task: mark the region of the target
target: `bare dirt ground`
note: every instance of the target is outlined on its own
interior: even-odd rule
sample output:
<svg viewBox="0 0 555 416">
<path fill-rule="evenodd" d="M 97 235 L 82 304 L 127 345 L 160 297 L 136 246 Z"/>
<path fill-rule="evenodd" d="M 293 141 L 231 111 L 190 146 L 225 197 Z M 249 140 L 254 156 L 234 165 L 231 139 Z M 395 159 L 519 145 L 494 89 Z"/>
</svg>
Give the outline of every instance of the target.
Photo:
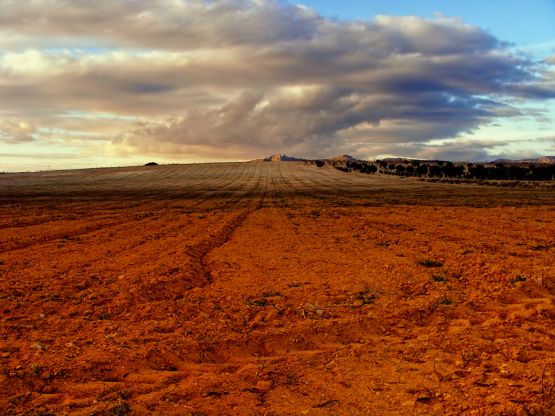
<svg viewBox="0 0 555 416">
<path fill-rule="evenodd" d="M 551 189 L 523 189 L 428 183 L 394 177 L 353 174 L 296 163 L 242 163 L 103 169 L 0 175 L 0 414 L 13 415 L 398 415 L 555 415 L 555 192 Z"/>
</svg>

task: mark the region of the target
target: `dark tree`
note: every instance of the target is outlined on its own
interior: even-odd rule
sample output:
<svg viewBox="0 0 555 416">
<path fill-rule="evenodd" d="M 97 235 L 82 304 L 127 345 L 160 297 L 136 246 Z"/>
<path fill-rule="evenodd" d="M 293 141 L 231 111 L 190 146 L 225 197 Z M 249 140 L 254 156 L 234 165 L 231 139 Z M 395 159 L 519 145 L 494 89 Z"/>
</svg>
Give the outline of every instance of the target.
<svg viewBox="0 0 555 416">
<path fill-rule="evenodd" d="M 428 165 L 421 165 L 416 168 L 416 174 L 419 176 L 424 176 L 428 174 Z"/>
<path fill-rule="evenodd" d="M 429 171 L 428 175 L 431 177 L 442 177 L 442 170 L 441 166 L 437 165 L 432 165 L 430 166 L 429 167 Z"/>
</svg>

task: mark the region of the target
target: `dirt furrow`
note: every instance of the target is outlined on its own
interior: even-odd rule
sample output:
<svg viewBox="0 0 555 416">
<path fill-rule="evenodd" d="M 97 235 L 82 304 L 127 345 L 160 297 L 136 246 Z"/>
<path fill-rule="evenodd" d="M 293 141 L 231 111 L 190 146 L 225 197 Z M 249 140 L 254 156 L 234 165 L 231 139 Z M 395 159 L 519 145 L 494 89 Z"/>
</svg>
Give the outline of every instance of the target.
<svg viewBox="0 0 555 416">
<path fill-rule="evenodd" d="M 236 229 L 241 226 L 253 210 L 246 210 L 237 215 L 224 226 L 222 230 L 210 236 L 206 239 L 195 245 L 187 248 L 186 253 L 192 259 L 190 269 L 196 281 L 204 282 L 203 286 L 213 283 L 212 272 L 208 258 L 211 252 L 227 243 L 232 237 Z"/>
</svg>

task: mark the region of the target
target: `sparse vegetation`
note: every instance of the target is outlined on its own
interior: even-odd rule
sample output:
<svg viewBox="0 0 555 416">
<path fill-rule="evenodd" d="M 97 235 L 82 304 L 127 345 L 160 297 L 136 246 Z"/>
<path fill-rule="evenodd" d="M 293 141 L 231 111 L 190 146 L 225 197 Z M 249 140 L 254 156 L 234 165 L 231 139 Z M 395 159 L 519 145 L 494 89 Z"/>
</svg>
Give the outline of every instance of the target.
<svg viewBox="0 0 555 416">
<path fill-rule="evenodd" d="M 372 304 L 377 299 L 377 295 L 373 290 L 369 288 L 366 288 L 356 294 L 354 298 L 354 299 L 358 301 L 362 304 L 360 305 L 365 305 Z"/>
<path fill-rule="evenodd" d="M 444 295 L 436 300 L 433 304 L 437 306 L 441 305 L 446 306 L 451 305 L 454 303 L 452 299 L 451 299 L 446 295 Z"/>
<path fill-rule="evenodd" d="M 433 268 L 437 267 L 441 267 L 443 266 L 443 262 L 431 259 L 425 259 L 423 260 L 419 260 L 417 263 L 422 266 L 425 267 Z"/>
<path fill-rule="evenodd" d="M 436 274 L 432 275 L 432 280 L 435 282 L 444 282 L 448 281 L 448 278 L 446 274 L 442 273 L 440 274 Z"/>
<path fill-rule="evenodd" d="M 247 305 L 250 307 L 265 307 L 269 305 L 269 301 L 265 298 L 261 297 L 263 298 L 258 298 L 248 299 L 247 301 Z"/>
<path fill-rule="evenodd" d="M 527 279 L 526 277 L 522 275 L 519 275 L 512 279 L 511 278 L 511 283 L 513 284 L 521 282 L 523 282 L 527 281 Z"/>
</svg>

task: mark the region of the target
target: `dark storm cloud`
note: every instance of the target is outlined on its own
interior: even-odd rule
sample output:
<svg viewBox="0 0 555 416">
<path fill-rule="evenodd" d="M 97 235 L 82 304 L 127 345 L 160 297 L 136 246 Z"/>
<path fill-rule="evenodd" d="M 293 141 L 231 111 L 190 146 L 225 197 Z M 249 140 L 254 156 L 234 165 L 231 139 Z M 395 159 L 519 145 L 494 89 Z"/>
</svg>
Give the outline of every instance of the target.
<svg viewBox="0 0 555 416">
<path fill-rule="evenodd" d="M 116 2 L 105 0 L 91 1 L 48 0 L 25 2 L 0 0 L 0 45 L 6 51 L 0 57 L 0 108 L 30 119 L 42 111 L 62 114 L 68 111 L 115 113 L 139 118 L 139 122 L 122 130 L 121 119 L 113 129 L 114 144 L 127 151 L 216 156 L 226 152 L 234 157 L 255 157 L 264 152 L 283 151 L 319 156 L 322 152 L 362 151 L 351 143 L 379 143 L 382 148 L 429 141 L 468 133 L 497 119 L 527 115 L 518 103 L 555 98 L 554 58 L 539 63 L 511 51 L 508 45 L 483 30 L 456 19 L 379 16 L 369 22 L 326 19 L 305 8 L 280 1 L 231 0 L 223 1 L 141 0 Z M 8 140 L 10 130 L 1 126 L 0 140 Z M 55 120 L 63 127 L 68 120 Z"/>
</svg>

